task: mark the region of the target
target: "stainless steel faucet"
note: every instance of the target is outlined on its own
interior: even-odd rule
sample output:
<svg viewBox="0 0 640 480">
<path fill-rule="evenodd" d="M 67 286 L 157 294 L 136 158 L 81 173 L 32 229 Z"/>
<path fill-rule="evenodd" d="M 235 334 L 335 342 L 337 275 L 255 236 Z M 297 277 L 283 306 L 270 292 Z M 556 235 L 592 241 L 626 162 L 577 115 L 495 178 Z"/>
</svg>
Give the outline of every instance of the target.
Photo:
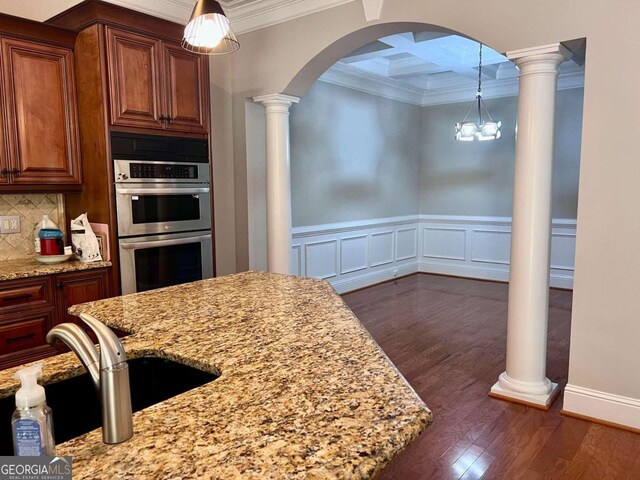
<svg viewBox="0 0 640 480">
<path fill-rule="evenodd" d="M 80 318 L 94 331 L 98 339 L 100 350 L 99 354 L 88 335 L 78 325 L 71 323 L 67 323 L 59 325 L 50 330 L 46 337 L 47 342 L 52 346 L 58 339 L 66 344 L 78 357 L 87 370 L 93 381 L 100 397 L 103 427 L 103 442 L 107 444 L 114 444 L 123 442 L 133 437 L 133 425 L 128 366 L 123 345 L 115 334 L 107 326 L 88 314 L 80 314 Z"/>
</svg>

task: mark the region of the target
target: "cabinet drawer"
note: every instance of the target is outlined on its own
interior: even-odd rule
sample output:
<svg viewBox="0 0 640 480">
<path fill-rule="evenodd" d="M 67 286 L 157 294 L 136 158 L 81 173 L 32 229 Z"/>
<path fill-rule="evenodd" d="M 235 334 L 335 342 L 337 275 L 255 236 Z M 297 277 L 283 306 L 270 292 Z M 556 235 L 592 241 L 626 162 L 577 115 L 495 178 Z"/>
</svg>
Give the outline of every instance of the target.
<svg viewBox="0 0 640 480">
<path fill-rule="evenodd" d="M 35 316 L 29 320 L 8 324 L 0 325 L 0 352 L 4 355 L 40 346 L 46 344 L 46 335 L 48 331 L 48 322 L 49 316 L 46 314 Z"/>
<path fill-rule="evenodd" d="M 48 276 L 43 278 L 39 278 L 13 281 L 0 283 L 0 311 L 21 310 L 28 308 L 49 307 L 53 306 L 52 292 L 50 286 L 51 279 Z"/>
</svg>

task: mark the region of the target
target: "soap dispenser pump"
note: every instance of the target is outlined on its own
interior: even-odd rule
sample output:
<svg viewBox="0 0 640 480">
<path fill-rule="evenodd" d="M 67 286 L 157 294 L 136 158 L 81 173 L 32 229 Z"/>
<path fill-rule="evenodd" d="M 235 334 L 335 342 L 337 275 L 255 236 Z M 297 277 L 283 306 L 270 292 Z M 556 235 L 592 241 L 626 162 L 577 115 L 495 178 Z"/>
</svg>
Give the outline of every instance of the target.
<svg viewBox="0 0 640 480">
<path fill-rule="evenodd" d="M 53 434 L 52 410 L 46 404 L 45 392 L 43 387 L 36 382 L 42 373 L 42 363 L 37 364 L 18 370 L 15 375 L 21 382 L 21 387 L 17 392 L 15 397 L 16 403 L 16 409 L 12 418 L 12 426 L 14 445 L 14 452 L 16 456 L 55 456 L 55 444 Z"/>
</svg>

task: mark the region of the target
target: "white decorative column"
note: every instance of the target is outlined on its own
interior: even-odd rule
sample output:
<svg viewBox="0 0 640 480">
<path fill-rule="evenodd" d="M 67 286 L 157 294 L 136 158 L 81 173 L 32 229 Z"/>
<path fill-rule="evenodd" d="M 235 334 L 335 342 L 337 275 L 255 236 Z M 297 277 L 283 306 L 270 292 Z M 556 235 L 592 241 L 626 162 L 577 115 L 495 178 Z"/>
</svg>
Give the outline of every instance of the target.
<svg viewBox="0 0 640 480">
<path fill-rule="evenodd" d="M 291 274 L 291 198 L 290 165 L 289 112 L 290 105 L 299 102 L 299 98 L 283 94 L 270 94 L 262 96 L 254 97 L 253 101 L 264 104 L 266 119 L 266 167 L 267 199 L 267 234 L 268 270 L 271 272 Z"/>
<path fill-rule="evenodd" d="M 514 61 L 520 72 L 515 168 L 508 310 L 506 371 L 499 376 L 499 380 L 492 388 L 489 395 L 547 409 L 558 392 L 558 386 L 546 377 L 546 358 L 551 230 L 551 207 L 555 114 L 558 66 L 569 57 L 569 52 L 560 43 L 541 47 L 520 50 L 507 53 L 508 58 Z"/>
</svg>

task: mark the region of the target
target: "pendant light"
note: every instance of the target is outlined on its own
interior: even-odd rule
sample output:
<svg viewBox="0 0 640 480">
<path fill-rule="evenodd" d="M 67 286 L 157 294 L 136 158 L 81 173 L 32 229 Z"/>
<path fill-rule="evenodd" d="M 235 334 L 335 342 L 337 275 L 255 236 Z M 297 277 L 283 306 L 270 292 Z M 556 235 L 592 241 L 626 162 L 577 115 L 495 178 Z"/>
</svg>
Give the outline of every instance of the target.
<svg viewBox="0 0 640 480">
<path fill-rule="evenodd" d="M 501 122 L 492 119 L 482 99 L 482 49 L 483 45 L 480 43 L 479 55 L 478 78 L 478 88 L 476 98 L 473 102 L 462 122 L 455 125 L 455 139 L 461 141 L 472 141 L 476 139 L 480 141 L 493 140 L 500 138 L 501 134 Z M 467 120 L 471 112 L 474 107 L 477 107 L 477 123 L 472 121 Z M 482 113 L 484 109 L 489 120 L 483 121 Z"/>
<path fill-rule="evenodd" d="M 235 35 L 231 29 L 230 23 L 219 2 L 215 0 L 197 0 L 196 4 L 189 21 L 185 28 L 182 43 L 182 47 L 190 51 L 201 54 L 216 55 L 231 53 L 239 49 L 240 45 Z"/>
</svg>

